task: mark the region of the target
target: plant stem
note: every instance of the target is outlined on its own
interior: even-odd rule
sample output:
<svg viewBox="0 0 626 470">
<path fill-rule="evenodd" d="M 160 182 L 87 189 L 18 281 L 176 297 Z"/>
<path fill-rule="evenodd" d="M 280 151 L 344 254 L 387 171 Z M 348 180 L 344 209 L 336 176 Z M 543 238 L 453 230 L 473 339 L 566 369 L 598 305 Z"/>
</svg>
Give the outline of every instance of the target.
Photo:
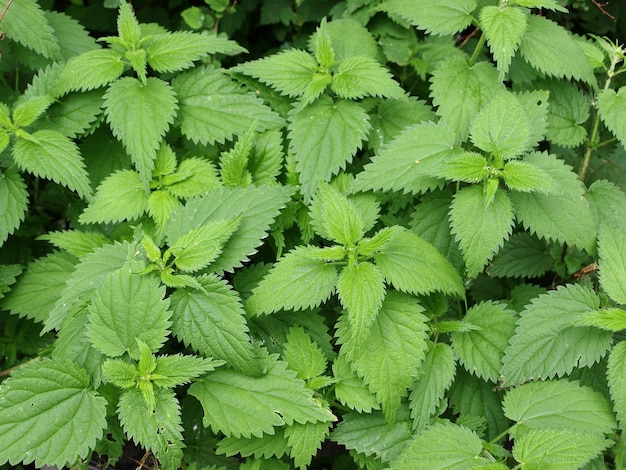
<svg viewBox="0 0 626 470">
<path fill-rule="evenodd" d="M 483 34 L 481 34 L 478 40 L 478 42 L 471 57 L 469 61 L 469 66 L 471 67 L 476 63 L 478 56 L 482 49 L 486 41 L 486 36 Z"/>
</svg>

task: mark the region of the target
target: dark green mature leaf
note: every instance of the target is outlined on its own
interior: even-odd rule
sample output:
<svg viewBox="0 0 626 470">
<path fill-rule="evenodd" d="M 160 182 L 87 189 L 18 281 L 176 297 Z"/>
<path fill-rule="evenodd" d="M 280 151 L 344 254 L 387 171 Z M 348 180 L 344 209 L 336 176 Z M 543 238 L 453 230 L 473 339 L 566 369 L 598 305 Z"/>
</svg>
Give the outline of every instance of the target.
<svg viewBox="0 0 626 470">
<path fill-rule="evenodd" d="M 241 301 L 237 295 L 225 282 L 214 275 L 203 275 L 197 279 L 204 290 L 192 289 L 178 289 L 170 296 L 172 315 L 172 333 L 183 342 L 205 356 L 225 360 L 240 371 L 254 375 L 260 372 L 258 364 L 254 361 L 255 355 L 248 332 Z"/>
<path fill-rule="evenodd" d="M 236 135 L 241 135 L 256 124 L 256 130 L 261 131 L 278 128 L 283 125 L 284 121 L 281 117 L 266 106 L 254 94 L 242 92 L 240 86 L 224 74 L 223 70 L 204 67 L 200 67 L 179 75 L 172 82 L 172 86 L 176 94 L 179 105 L 179 111 L 178 116 L 181 122 L 181 130 L 184 136 L 195 142 L 199 142 L 203 144 L 223 143 Z"/>
<path fill-rule="evenodd" d="M 37 1 L 33 0 L 26 0 L 11 2 L 7 0 L 0 0 L 0 11 L 3 12 L 2 26 L 2 30 L 6 33 L 7 37 L 22 44 L 47 58 L 54 59 L 59 58 L 60 50 L 57 39 L 54 34 L 54 30 L 49 23 L 44 12 Z"/>
<path fill-rule="evenodd" d="M 504 244 L 492 261 L 488 269 L 489 274 L 496 277 L 539 277 L 553 267 L 554 261 L 545 242 L 532 235 L 527 232 L 519 232 L 513 234 Z"/>
<path fill-rule="evenodd" d="M 37 128 L 55 130 L 69 137 L 74 138 L 82 134 L 91 127 L 102 112 L 102 102 L 103 90 L 92 90 L 79 93 L 72 93 L 64 97 L 61 101 L 53 103 L 48 110 L 45 116 L 45 120 L 40 120 L 35 123 Z"/>
<path fill-rule="evenodd" d="M 617 138 L 626 148 L 626 115 L 625 111 L 626 103 L 626 87 L 621 87 L 617 92 L 611 89 L 605 89 L 600 92 L 597 99 L 597 105 L 600 116 L 605 124 Z"/>
<path fill-rule="evenodd" d="M 549 100 L 550 105 L 547 120 L 548 127 L 546 137 L 553 143 L 566 147 L 575 147 L 581 144 L 587 136 L 587 131 L 584 125 L 588 120 L 590 113 L 590 104 L 588 99 L 580 89 L 573 84 L 559 80 L 558 82 L 553 80 L 548 83 L 548 89 L 550 93 Z"/>
<path fill-rule="evenodd" d="M 454 332 L 451 336 L 452 347 L 461 364 L 470 372 L 487 381 L 495 383 L 499 379 L 504 353 L 515 330 L 516 322 L 515 311 L 506 308 L 506 304 L 489 301 L 477 303 L 468 310 L 464 318 L 465 321 L 480 328 L 463 332 Z"/>
<path fill-rule="evenodd" d="M 587 288 L 577 285 L 569 285 L 537 297 L 520 315 L 517 328 L 505 353 L 501 372 L 508 384 L 516 384 L 528 379 L 551 378 L 568 374 L 576 367 L 590 366 L 604 356 L 612 343 L 612 333 L 591 327 L 572 326 L 572 322 L 599 308 L 599 300 L 596 294 Z"/>
<path fill-rule="evenodd" d="M 89 379 L 86 371 L 72 362 L 66 360 L 46 358 L 34 361 L 17 369 L 0 386 L 0 464 L 8 462 L 12 465 L 33 463 L 40 468 L 45 465 L 61 467 L 88 456 L 106 427 L 106 400 L 89 388 Z"/>
<path fill-rule="evenodd" d="M 541 382 L 533 382 L 521 385 L 507 392 L 503 400 L 503 409 L 507 417 L 523 425 L 523 429 L 566 429 L 572 432 L 599 434 L 611 433 L 616 426 L 614 414 L 609 401 L 601 394 L 586 386 L 582 386 L 577 382 L 564 379 Z"/>
<path fill-rule="evenodd" d="M 98 49 L 99 47 L 94 37 L 92 37 L 78 20 L 65 13 L 46 10 L 44 13 L 49 25 L 53 28 L 55 37 L 60 50 L 60 56 L 66 61 L 73 57 L 85 52 Z"/>
<path fill-rule="evenodd" d="M 503 80 L 510 66 L 512 57 L 514 56 L 521 41 L 527 26 L 528 18 L 527 12 L 523 9 L 512 6 L 504 8 L 492 5 L 487 5 L 481 9 L 479 18 L 481 27 L 487 39 L 487 42 L 496 62 L 500 79 Z"/>
<path fill-rule="evenodd" d="M 281 458 L 289 452 L 289 447 L 284 434 L 284 428 L 276 428 L 274 435 L 264 434 L 260 437 L 253 436 L 249 437 L 233 437 L 235 436 L 226 437 L 219 441 L 217 445 L 217 453 L 232 456 L 239 454 L 243 457 L 248 457 L 252 455 L 257 459 L 268 459 L 272 457 Z"/>
<path fill-rule="evenodd" d="M 145 181 L 150 179 L 156 156 L 156 152 L 164 135 L 173 121 L 178 107 L 176 94 L 171 86 L 166 82 L 154 77 L 149 77 L 144 85 L 140 80 L 130 77 L 124 77 L 110 85 L 104 96 L 104 103 L 105 113 L 114 135 L 123 143 L 131 158 L 137 170 Z"/>
<path fill-rule="evenodd" d="M 274 428 L 286 424 L 316 422 L 327 422 L 336 420 L 327 405 L 314 398 L 311 390 L 307 389 L 304 382 L 296 377 L 296 373 L 287 368 L 287 363 L 278 360 L 275 354 L 259 359 L 266 371 L 265 375 L 258 377 L 251 377 L 234 370 L 220 370 L 207 374 L 202 381 L 190 386 L 189 393 L 197 398 L 202 404 L 204 411 L 203 424 L 216 432 L 223 432 L 226 436 L 245 437 L 255 436 L 260 437 L 265 433 L 270 434 L 274 433 Z M 242 407 L 242 403 L 249 404 Z"/>
<path fill-rule="evenodd" d="M 511 233 L 514 220 L 514 211 L 510 200 L 505 191 L 498 189 L 492 202 L 488 200 L 488 196 L 481 186 L 474 185 L 462 189 L 456 194 L 450 208 L 450 217 L 451 229 L 459 242 L 470 277 L 474 277 L 480 273 L 488 262 L 498 250 Z"/>
<path fill-rule="evenodd" d="M 138 357 L 139 349 L 136 339 L 141 339 L 153 351 L 158 350 L 166 340 L 170 323 L 169 299 L 164 299 L 165 289 L 155 277 L 130 273 L 129 269 L 121 269 L 109 275 L 97 289 L 89 306 L 89 316 L 88 335 L 94 347 L 106 355 L 116 357 L 128 352 L 133 357 Z"/>
<path fill-rule="evenodd" d="M 616 185 L 606 180 L 597 180 L 592 183 L 585 195 L 590 203 L 596 226 L 600 227 L 606 225 L 617 223 L 621 227 L 626 228 L 626 193 Z"/>
<path fill-rule="evenodd" d="M 11 235 L 24 219 L 28 205 L 28 194 L 25 182 L 19 173 L 14 169 L 8 169 L 4 172 L 0 172 L 0 246 L 5 242 L 9 235 Z"/>
<path fill-rule="evenodd" d="M 21 169 L 29 172 L 36 176 L 50 179 L 78 193 L 82 198 L 89 199 L 93 193 L 83 159 L 78 148 L 75 143 L 65 136 L 54 130 L 40 130 L 34 132 L 29 139 L 21 138 L 16 141 L 12 149 L 12 155 L 15 162 Z"/>
<path fill-rule="evenodd" d="M 382 272 L 388 282 L 398 290 L 414 294 L 425 294 L 438 291 L 443 293 L 462 296 L 465 290 L 461 279 L 454 267 L 433 246 L 414 233 L 407 231 L 401 231 L 389 241 L 384 250 L 374 256 L 375 263 Z"/>
<path fill-rule="evenodd" d="M 607 370 L 607 378 L 610 394 L 617 417 L 622 429 L 626 423 L 626 342 L 622 341 L 613 347 L 609 355 Z"/>
<path fill-rule="evenodd" d="M 333 363 L 332 367 L 334 376 L 338 381 L 335 385 L 334 392 L 337 399 L 344 405 L 360 413 L 369 413 L 380 408 L 375 394 L 371 392 L 367 386 L 363 381 L 356 373 L 346 358 L 345 354 L 340 353 Z"/>
<path fill-rule="evenodd" d="M 315 191 L 318 181 L 327 182 L 350 162 L 366 137 L 370 128 L 369 117 L 364 109 L 358 104 L 354 102 L 340 99 L 335 101 L 328 96 L 324 96 L 291 115 L 289 128 L 290 149 L 294 153 L 296 161 L 296 168 L 300 174 L 301 192 L 309 199 Z"/>
<path fill-rule="evenodd" d="M 477 1 L 471 0 L 386 0 L 377 8 L 383 11 L 399 16 L 417 27 L 435 35 L 451 35 L 463 30 L 472 23 L 472 12 L 477 6 Z"/>
<path fill-rule="evenodd" d="M 598 266 L 600 274 L 600 284 L 609 297 L 616 302 L 622 304 L 626 304 L 626 236 L 623 229 L 608 225 L 601 225 L 598 237 L 598 253 L 599 257 Z"/>
</svg>

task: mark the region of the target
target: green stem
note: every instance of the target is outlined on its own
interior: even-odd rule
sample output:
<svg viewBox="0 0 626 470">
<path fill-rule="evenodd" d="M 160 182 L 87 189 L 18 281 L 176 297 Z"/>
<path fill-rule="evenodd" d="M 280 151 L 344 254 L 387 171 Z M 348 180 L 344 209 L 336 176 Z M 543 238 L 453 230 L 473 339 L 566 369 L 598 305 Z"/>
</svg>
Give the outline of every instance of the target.
<svg viewBox="0 0 626 470">
<path fill-rule="evenodd" d="M 518 424 L 514 424 L 514 425 L 508 428 L 493 439 L 487 444 L 491 445 L 495 445 L 496 444 L 510 433 L 517 425 Z"/>
<path fill-rule="evenodd" d="M 469 61 L 469 66 L 471 67 L 476 63 L 478 56 L 480 53 L 486 41 L 486 36 L 482 33 L 478 40 L 478 42 L 471 57 Z"/>
</svg>

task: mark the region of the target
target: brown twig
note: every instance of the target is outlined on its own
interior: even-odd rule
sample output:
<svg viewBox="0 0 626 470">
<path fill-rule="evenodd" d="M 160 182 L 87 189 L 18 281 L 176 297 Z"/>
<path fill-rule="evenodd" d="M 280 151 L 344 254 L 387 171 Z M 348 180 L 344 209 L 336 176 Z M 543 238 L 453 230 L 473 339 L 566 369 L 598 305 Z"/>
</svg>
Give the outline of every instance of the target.
<svg viewBox="0 0 626 470">
<path fill-rule="evenodd" d="M 573 277 L 578 280 L 585 276 L 594 272 L 598 271 L 598 267 L 597 263 L 594 262 L 589 265 L 582 268 L 573 274 Z"/>
<path fill-rule="evenodd" d="M 610 3 L 607 1 L 604 3 L 599 3 L 599 1 L 597 0 L 592 0 L 592 2 L 604 15 L 608 17 L 614 22 L 618 21 L 617 20 L 615 16 L 606 11 L 604 7 L 605 7 Z"/>
<path fill-rule="evenodd" d="M 1 23 L 3 19 L 11 4 L 12 4 L 13 0 L 9 0 L 4 8 L 0 14 L 0 21 Z"/>
</svg>

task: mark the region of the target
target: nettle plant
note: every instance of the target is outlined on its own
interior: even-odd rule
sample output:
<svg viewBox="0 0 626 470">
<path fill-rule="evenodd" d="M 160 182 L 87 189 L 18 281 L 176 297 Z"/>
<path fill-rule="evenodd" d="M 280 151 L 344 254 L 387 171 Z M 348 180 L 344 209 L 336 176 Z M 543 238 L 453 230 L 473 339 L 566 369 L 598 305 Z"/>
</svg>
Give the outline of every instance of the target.
<svg viewBox="0 0 626 470">
<path fill-rule="evenodd" d="M 623 468 L 625 464 L 626 380 L 626 196 L 622 190 L 626 144 L 626 87 L 620 87 L 626 49 L 606 38 L 574 36 L 556 21 L 566 9 L 557 0 L 374 0 L 337 2 L 302 48 L 291 47 L 223 69 L 219 59 L 246 51 L 231 40 L 209 32 L 169 31 L 155 24 L 139 23 L 129 3 L 120 2 L 116 35 L 93 40 L 77 21 L 64 14 L 42 10 L 34 0 L 0 1 L 3 44 L 0 119 L 0 297 L 4 378 L 0 386 L 0 463 L 81 466 L 96 458 L 114 466 L 131 440 L 162 468 L 267 469 L 322 467 L 324 454 L 333 454 L 331 468 L 404 469 Z M 40 257 L 34 248 L 11 255 L 17 245 L 50 246 Z M 38 224 L 42 211 L 55 209 L 55 220 Z"/>
</svg>

